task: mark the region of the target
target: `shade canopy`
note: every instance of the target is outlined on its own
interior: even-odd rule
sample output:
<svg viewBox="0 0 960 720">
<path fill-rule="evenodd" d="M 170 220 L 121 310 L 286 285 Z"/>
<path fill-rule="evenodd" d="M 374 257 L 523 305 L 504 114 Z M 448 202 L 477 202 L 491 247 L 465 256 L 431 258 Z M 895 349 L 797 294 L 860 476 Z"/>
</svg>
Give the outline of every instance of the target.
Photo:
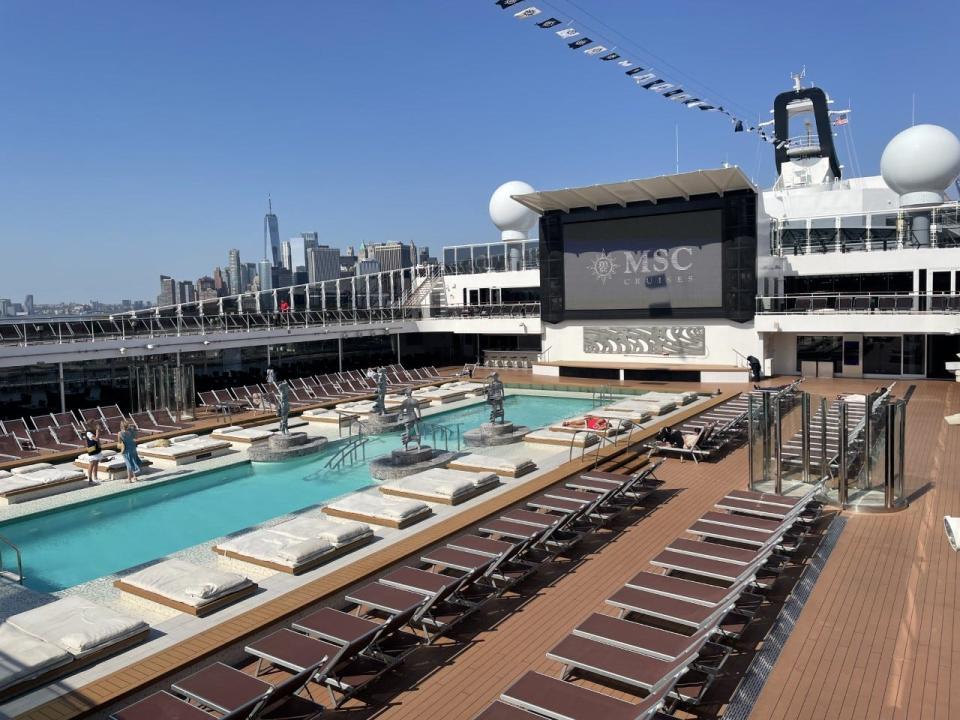
<svg viewBox="0 0 960 720">
<path fill-rule="evenodd" d="M 579 208 L 588 208 L 595 210 L 601 206 L 617 205 L 625 206 L 629 203 L 642 202 L 656 203 L 661 200 L 676 198 L 689 200 L 691 196 L 716 194 L 721 196 L 727 192 L 756 188 L 738 166 L 732 166 L 656 177 L 580 187 L 513 195 L 513 199 L 540 214 L 555 210 L 567 212 Z"/>
</svg>

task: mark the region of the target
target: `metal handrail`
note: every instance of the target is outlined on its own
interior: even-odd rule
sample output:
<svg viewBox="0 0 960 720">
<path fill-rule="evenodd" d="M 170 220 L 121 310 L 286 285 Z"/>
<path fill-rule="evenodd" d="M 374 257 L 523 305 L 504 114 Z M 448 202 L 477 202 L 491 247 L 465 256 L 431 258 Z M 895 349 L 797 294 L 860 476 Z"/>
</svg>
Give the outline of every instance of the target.
<svg viewBox="0 0 960 720">
<path fill-rule="evenodd" d="M 423 430 L 431 432 L 431 447 L 436 448 L 436 439 L 438 432 L 445 446 L 445 451 L 449 451 L 449 444 L 451 436 L 455 437 L 457 444 L 457 452 L 461 451 L 461 442 L 462 434 L 461 430 L 463 423 L 440 424 L 436 423 L 422 424 Z"/>
<path fill-rule="evenodd" d="M 352 436 L 343 447 L 340 448 L 328 461 L 324 467 L 335 470 L 342 467 L 349 457 L 352 463 L 356 463 L 356 454 L 358 450 L 363 449 L 363 459 L 366 460 L 365 447 L 370 440 L 370 436 L 359 434 L 356 436 Z"/>
<path fill-rule="evenodd" d="M 22 556 L 19 547 L 3 535 L 0 535 L 0 542 L 10 547 L 15 552 L 17 561 L 17 581 L 21 586 L 23 584 Z M 0 553 L 0 571 L 3 571 L 3 566 L 2 553 Z"/>
</svg>

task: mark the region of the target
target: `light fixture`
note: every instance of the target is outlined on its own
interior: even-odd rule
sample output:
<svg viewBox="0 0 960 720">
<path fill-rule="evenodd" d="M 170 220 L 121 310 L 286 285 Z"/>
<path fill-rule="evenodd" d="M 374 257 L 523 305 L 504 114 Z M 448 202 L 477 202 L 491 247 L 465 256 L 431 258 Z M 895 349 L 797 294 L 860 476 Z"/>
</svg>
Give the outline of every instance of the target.
<svg viewBox="0 0 960 720">
<path fill-rule="evenodd" d="M 120 354 L 125 354 L 126 350 L 126 347 L 120 347 L 119 350 Z"/>
<path fill-rule="evenodd" d="M 210 341 L 209 340 L 205 340 L 201 343 L 205 346 L 209 345 L 210 343 Z"/>
<path fill-rule="evenodd" d="M 155 347 L 155 345 L 153 344 L 149 344 L 145 345 L 145 348 L 149 350 L 153 350 Z"/>
</svg>

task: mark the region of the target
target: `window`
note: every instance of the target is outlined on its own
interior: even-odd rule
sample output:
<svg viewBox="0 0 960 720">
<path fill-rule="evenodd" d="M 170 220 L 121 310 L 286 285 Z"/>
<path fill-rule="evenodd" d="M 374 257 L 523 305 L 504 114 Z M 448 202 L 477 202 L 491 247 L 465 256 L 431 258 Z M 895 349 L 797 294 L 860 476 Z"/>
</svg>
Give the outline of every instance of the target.
<svg viewBox="0 0 960 720">
<path fill-rule="evenodd" d="M 903 335 L 903 364 L 902 373 L 905 375 L 923 375 L 925 372 L 925 359 L 924 355 L 925 343 L 923 335 L 915 334 Z"/>
<path fill-rule="evenodd" d="M 802 336 L 797 336 L 797 358 L 796 369 L 800 371 L 801 361 L 829 361 L 833 363 L 835 373 L 839 374 L 842 369 L 842 336 Z"/>
<path fill-rule="evenodd" d="M 902 340 L 901 336 L 863 336 L 863 373 L 868 374 L 901 375 Z"/>
<path fill-rule="evenodd" d="M 490 270 L 497 272 L 504 271 L 505 267 L 505 246 L 502 244 L 489 245 L 490 255 Z"/>
</svg>

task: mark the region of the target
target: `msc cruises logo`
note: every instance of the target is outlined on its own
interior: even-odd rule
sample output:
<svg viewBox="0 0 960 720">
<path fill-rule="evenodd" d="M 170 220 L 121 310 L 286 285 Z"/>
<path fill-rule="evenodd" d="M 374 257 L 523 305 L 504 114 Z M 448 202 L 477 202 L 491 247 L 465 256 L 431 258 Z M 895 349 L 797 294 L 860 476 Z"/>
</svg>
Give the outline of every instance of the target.
<svg viewBox="0 0 960 720">
<path fill-rule="evenodd" d="M 604 249 L 602 250 L 593 261 L 588 264 L 589 268 L 596 278 L 604 284 L 614 276 L 619 267 L 614 261 L 612 257 L 607 254 Z"/>
<path fill-rule="evenodd" d="M 643 284 L 649 288 L 664 287 L 670 282 L 684 283 L 695 280 L 691 272 L 696 247 L 679 246 L 669 249 L 664 248 L 642 251 L 620 251 L 623 255 L 623 265 L 618 264 L 614 258 L 614 254 L 602 250 L 591 260 L 587 262 L 587 267 L 597 280 L 604 284 L 615 277 L 622 266 L 624 276 L 623 281 L 625 285 Z"/>
</svg>

